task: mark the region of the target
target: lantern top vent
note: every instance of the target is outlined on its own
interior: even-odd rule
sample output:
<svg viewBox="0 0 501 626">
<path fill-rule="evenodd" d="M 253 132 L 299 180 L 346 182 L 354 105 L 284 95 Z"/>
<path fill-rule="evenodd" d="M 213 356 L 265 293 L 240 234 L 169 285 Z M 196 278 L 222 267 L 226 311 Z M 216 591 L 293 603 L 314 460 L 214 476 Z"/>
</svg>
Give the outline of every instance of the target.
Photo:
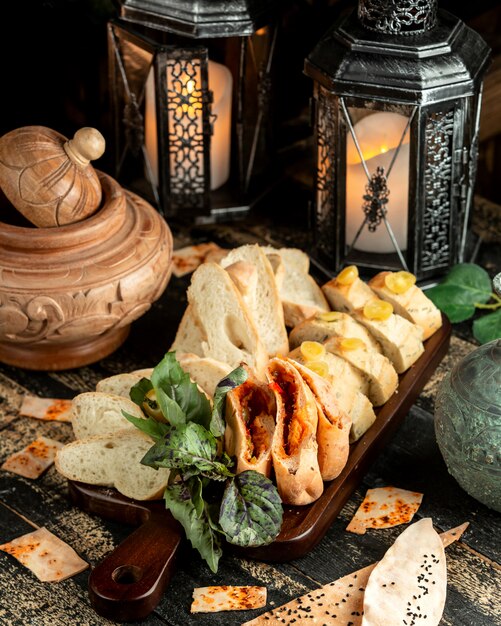
<svg viewBox="0 0 501 626">
<path fill-rule="evenodd" d="M 395 0 L 359 0 L 358 7 L 358 18 L 365 28 L 379 32 L 394 35 L 412 35 L 422 33 L 433 29 L 437 24 L 437 13 L 438 5 L 437 0 L 409 0 L 402 2 Z"/>
<path fill-rule="evenodd" d="M 195 39 L 242 36 L 249 36 L 267 23 L 278 1 L 276 0 L 185 0 L 181 2 L 177 0 L 119 0 L 121 6 L 120 15 L 123 20 L 150 28 L 173 33 Z"/>
</svg>

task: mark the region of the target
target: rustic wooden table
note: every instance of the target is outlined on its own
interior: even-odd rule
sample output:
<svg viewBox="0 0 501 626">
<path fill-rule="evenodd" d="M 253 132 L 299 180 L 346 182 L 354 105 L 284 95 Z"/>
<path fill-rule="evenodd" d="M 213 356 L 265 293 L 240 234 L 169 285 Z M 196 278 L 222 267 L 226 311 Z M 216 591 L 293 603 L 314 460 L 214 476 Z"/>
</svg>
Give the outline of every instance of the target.
<svg viewBox="0 0 501 626">
<path fill-rule="evenodd" d="M 293 561 L 279 564 L 250 561 L 226 553 L 215 576 L 188 545 L 183 546 L 172 582 L 155 611 L 142 623 L 148 626 L 201 624 L 236 625 L 258 615 L 261 611 L 190 615 L 192 588 L 212 584 L 260 584 L 268 588 L 268 609 L 379 560 L 404 527 L 368 531 L 363 537 L 346 532 L 345 528 L 368 488 L 389 485 L 422 492 L 425 496 L 416 518 L 431 517 L 436 528 L 441 531 L 467 521 L 471 524 L 461 540 L 447 549 L 448 593 L 442 626 L 491 626 L 501 623 L 501 561 L 500 556 L 501 516 L 468 496 L 448 473 L 435 440 L 433 424 L 434 398 L 440 381 L 455 363 L 476 346 L 454 332 L 449 352 L 430 380 L 393 438 L 372 466 L 320 543 L 308 555 Z M 172 278 L 165 294 L 134 326 L 125 344 L 111 356 L 93 365 L 69 371 L 51 372 L 34 372 L 0 365 L 0 462 L 41 435 L 65 442 L 71 440 L 71 426 L 63 423 L 47 423 L 19 416 L 18 411 L 23 394 L 28 393 L 48 397 L 72 398 L 78 392 L 92 390 L 100 378 L 119 372 L 156 364 L 170 345 L 184 305 L 187 280 Z M 85 513 L 70 503 L 66 484 L 52 466 L 40 479 L 30 480 L 0 470 L 0 544 L 43 525 L 70 545 L 93 567 L 131 532 L 130 527 Z M 38 626 L 97 625 L 114 623 L 97 615 L 91 607 L 87 593 L 88 570 L 59 584 L 42 583 L 8 554 L 0 552 L 0 625 Z M 218 227 L 219 242 L 229 245 L 263 238 L 265 230 L 247 227 L 243 222 L 236 231 L 234 227 Z M 212 238 L 215 231 L 199 229 L 196 235 Z M 291 240 L 285 231 L 281 240 L 289 244 Z"/>
</svg>

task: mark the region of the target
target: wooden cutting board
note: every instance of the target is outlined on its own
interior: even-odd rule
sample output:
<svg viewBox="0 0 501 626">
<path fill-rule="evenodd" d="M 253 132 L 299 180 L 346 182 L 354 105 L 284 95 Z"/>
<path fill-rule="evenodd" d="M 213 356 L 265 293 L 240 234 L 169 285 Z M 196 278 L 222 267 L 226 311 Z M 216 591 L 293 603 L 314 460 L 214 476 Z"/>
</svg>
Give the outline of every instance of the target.
<svg viewBox="0 0 501 626">
<path fill-rule="evenodd" d="M 97 487 L 69 481 L 70 497 L 77 506 L 90 513 L 139 527 L 94 569 L 89 578 L 89 593 L 92 605 L 99 614 L 118 621 L 142 620 L 156 607 L 173 574 L 176 553 L 184 534 L 180 526 L 165 509 L 163 501 L 140 502 L 129 499 L 112 489 Z M 265 561 L 289 561 L 305 555 L 320 541 L 372 463 L 394 433 L 430 377 L 448 350 L 451 332 L 450 322 L 444 317 L 443 326 L 424 343 L 425 351 L 418 361 L 400 377 L 398 390 L 383 406 L 376 410 L 377 419 L 364 436 L 351 446 L 348 461 L 340 476 L 326 484 L 322 496 L 312 504 L 302 507 L 285 506 L 281 532 L 273 544 L 257 548 L 245 548 L 227 547 L 243 556 Z"/>
</svg>

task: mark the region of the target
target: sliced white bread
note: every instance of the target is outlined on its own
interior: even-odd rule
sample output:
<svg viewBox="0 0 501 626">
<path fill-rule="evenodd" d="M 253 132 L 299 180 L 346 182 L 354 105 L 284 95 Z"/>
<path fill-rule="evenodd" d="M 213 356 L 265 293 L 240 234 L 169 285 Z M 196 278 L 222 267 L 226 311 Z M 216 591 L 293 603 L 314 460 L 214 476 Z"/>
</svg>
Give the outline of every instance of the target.
<svg viewBox="0 0 501 626">
<path fill-rule="evenodd" d="M 316 437 L 318 418 L 318 408 L 313 394 L 298 372 L 290 362 L 276 357 L 269 361 L 267 372 L 268 380 L 275 396 L 277 407 L 277 420 L 272 442 L 272 457 L 277 487 L 283 503 L 295 505 L 309 504 L 319 498 L 323 491 L 323 483 L 318 461 L 318 447 Z"/>
<path fill-rule="evenodd" d="M 202 344 L 206 341 L 207 336 L 201 322 L 194 313 L 193 307 L 188 304 L 178 327 L 174 341 L 170 348 L 170 351 L 177 351 L 185 353 L 192 353 L 201 356 L 205 356 L 203 353 Z"/>
<path fill-rule="evenodd" d="M 194 353 L 202 357 L 208 357 L 229 365 L 231 370 L 243 362 L 247 363 L 259 376 L 263 378 L 268 356 L 253 320 L 238 290 L 226 270 L 214 263 L 204 263 L 193 273 L 190 286 L 188 289 L 189 315 L 196 325 L 195 336 L 202 343 L 194 349 L 196 342 L 190 334 L 188 323 L 179 329 L 171 349 L 181 353 Z"/>
<path fill-rule="evenodd" d="M 336 311 L 346 312 L 350 313 L 364 306 L 367 302 L 375 297 L 375 294 L 369 286 L 357 276 L 351 284 L 345 285 L 338 283 L 336 276 L 322 286 L 322 290 L 326 297 L 332 309 Z"/>
<path fill-rule="evenodd" d="M 266 245 L 263 249 L 267 255 L 274 255 L 279 254 L 282 260 L 285 271 L 279 282 L 280 297 L 283 305 L 285 321 L 286 325 L 291 328 L 318 312 L 325 312 L 329 310 L 329 306 L 320 288 L 309 273 L 310 260 L 307 254 L 297 248 L 283 248 L 277 249 Z"/>
<path fill-rule="evenodd" d="M 415 285 L 411 285 L 404 293 L 398 294 L 388 288 L 385 282 L 386 277 L 392 272 L 380 272 L 370 280 L 368 284 L 381 299 L 391 303 L 395 313 L 417 325 L 423 330 L 423 340 L 425 340 L 435 333 L 442 325 L 442 316 L 440 311 L 421 289 Z"/>
<path fill-rule="evenodd" d="M 130 388 L 140 381 L 145 376 L 138 373 L 123 373 L 121 374 L 117 374 L 100 380 L 96 385 L 96 391 L 98 392 L 110 394 L 117 396 L 122 396 L 126 398 L 130 398 Z"/>
<path fill-rule="evenodd" d="M 302 322 L 293 328 L 289 336 L 289 342 L 291 350 L 297 347 L 304 341 L 316 341 L 322 343 L 333 336 L 358 338 L 363 341 L 369 351 L 382 352 L 381 347 L 366 328 L 354 319 L 350 314 L 332 311 L 330 312 L 317 314 Z"/>
<path fill-rule="evenodd" d="M 367 328 L 380 344 L 384 354 L 392 363 L 395 369 L 399 374 L 404 372 L 415 363 L 418 358 L 424 353 L 424 347 L 422 341 L 422 329 L 416 325 L 402 317 L 393 313 L 385 320 L 368 319 L 361 310 L 354 313 L 354 317 Z"/>
<path fill-rule="evenodd" d="M 351 424 L 349 440 L 351 444 L 358 440 L 370 427 L 376 419 L 373 406 L 368 397 L 359 391 L 358 385 L 351 385 L 348 377 L 335 373 L 350 370 L 354 371 L 356 377 L 364 380 L 364 385 L 368 390 L 368 384 L 363 375 L 346 361 L 328 352 L 323 358 L 329 368 L 326 378 L 330 384 L 334 398 L 340 407 L 351 419 Z M 304 358 L 299 348 L 290 353 L 288 357 L 308 368 L 308 363 Z"/>
<path fill-rule="evenodd" d="M 167 485 L 169 470 L 165 469 L 156 470 L 140 463 L 141 460 L 153 444 L 152 440 L 136 429 L 132 431 L 125 430 L 78 440 L 66 445 L 58 451 L 55 461 L 56 470 L 68 479 L 95 485 L 115 488 L 124 495 L 135 500 L 149 500 L 161 497 Z"/>
<path fill-rule="evenodd" d="M 125 429 L 132 430 L 137 430 L 123 415 L 122 409 L 135 417 L 144 418 L 144 414 L 136 404 L 126 397 L 97 391 L 78 394 L 72 401 L 72 423 L 75 439 L 81 439 L 96 435 L 105 434 Z"/>
<path fill-rule="evenodd" d="M 186 353 L 176 353 L 177 360 L 184 371 L 190 375 L 191 380 L 197 384 L 211 399 L 213 397 L 217 384 L 233 369 L 230 365 L 209 357 L 200 357 L 194 354 Z"/>
<path fill-rule="evenodd" d="M 289 348 L 287 333 L 284 320 L 284 314 L 273 270 L 270 262 L 258 244 L 243 245 L 232 250 L 222 259 L 221 264 L 230 274 L 241 294 L 251 316 L 255 323 L 264 346 L 270 356 L 287 354 Z"/>
<path fill-rule="evenodd" d="M 398 375 L 389 359 L 385 356 L 375 352 L 371 352 L 363 347 L 354 347 L 349 345 L 349 338 L 332 337 L 324 343 L 326 350 L 346 360 L 362 374 L 368 383 L 368 389 L 367 394 L 370 400 L 375 406 L 379 406 L 385 403 L 396 390 L 398 383 Z"/>
</svg>

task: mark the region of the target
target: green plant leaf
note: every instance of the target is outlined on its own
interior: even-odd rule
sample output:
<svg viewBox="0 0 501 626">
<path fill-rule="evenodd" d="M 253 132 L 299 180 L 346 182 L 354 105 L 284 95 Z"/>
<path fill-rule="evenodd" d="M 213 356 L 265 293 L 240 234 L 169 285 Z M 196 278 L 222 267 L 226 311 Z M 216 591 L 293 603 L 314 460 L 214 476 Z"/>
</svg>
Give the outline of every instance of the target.
<svg viewBox="0 0 501 626">
<path fill-rule="evenodd" d="M 152 417 L 140 418 L 133 416 L 122 409 L 122 413 L 126 419 L 143 432 L 151 437 L 155 441 L 162 441 L 167 434 L 171 429 L 170 425 L 165 423 L 159 422 Z"/>
<path fill-rule="evenodd" d="M 272 542 L 280 531 L 283 513 L 281 500 L 275 485 L 263 475 L 252 470 L 247 470 L 237 475 L 226 487 L 221 504 L 219 522 L 229 542 L 244 547 L 265 545 Z"/>
<path fill-rule="evenodd" d="M 222 555 L 221 542 L 219 534 L 214 528 L 214 522 L 211 518 L 205 502 L 202 497 L 202 484 L 199 478 L 193 478 L 187 483 L 177 483 L 167 487 L 164 493 L 166 508 L 170 510 L 174 518 L 180 522 L 184 529 L 187 537 L 193 546 L 207 563 L 213 573 L 217 572 L 219 560 Z"/>
<path fill-rule="evenodd" d="M 473 322 L 473 336 L 482 344 L 501 338 L 501 309 L 499 309 L 494 312 L 483 316 Z"/>
<path fill-rule="evenodd" d="M 129 394 L 132 401 L 140 407 L 142 407 L 146 394 L 153 388 L 152 381 L 146 378 L 141 378 L 139 382 L 132 386 Z"/>
<path fill-rule="evenodd" d="M 223 437 L 225 429 L 224 410 L 226 396 L 228 392 L 242 384 L 247 380 L 247 372 L 243 367 L 239 366 L 232 371 L 223 379 L 219 382 L 214 393 L 212 413 L 209 428 L 210 432 L 216 437 Z"/>
<path fill-rule="evenodd" d="M 471 318 L 475 311 L 475 303 L 486 303 L 491 298 L 491 280 L 487 272 L 477 264 L 464 263 L 455 265 L 440 284 L 426 291 L 426 295 L 434 302 L 436 306 L 448 316 L 451 322 L 456 323 Z"/>
<path fill-rule="evenodd" d="M 161 387 L 155 389 L 156 399 L 161 411 L 164 416 L 172 426 L 179 427 L 185 424 L 187 419 L 186 415 L 177 402 L 169 397 Z"/>
</svg>

